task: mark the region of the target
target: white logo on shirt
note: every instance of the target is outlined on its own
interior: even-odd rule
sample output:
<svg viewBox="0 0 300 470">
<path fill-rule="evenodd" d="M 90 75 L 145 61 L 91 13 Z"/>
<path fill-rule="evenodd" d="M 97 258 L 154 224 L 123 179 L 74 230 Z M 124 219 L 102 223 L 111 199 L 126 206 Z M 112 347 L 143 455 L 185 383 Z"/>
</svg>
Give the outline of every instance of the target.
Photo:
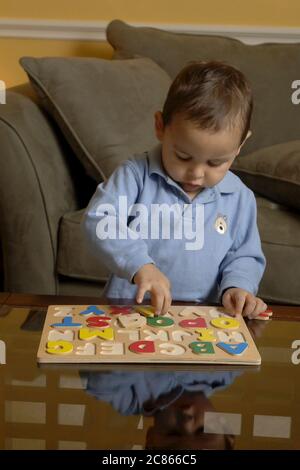
<svg viewBox="0 0 300 470">
<path fill-rule="evenodd" d="M 217 217 L 214 225 L 217 232 L 224 235 L 227 230 L 227 221 L 226 223 L 227 218 L 225 215 L 223 216 L 219 214 L 218 213 L 218 217 Z"/>
</svg>

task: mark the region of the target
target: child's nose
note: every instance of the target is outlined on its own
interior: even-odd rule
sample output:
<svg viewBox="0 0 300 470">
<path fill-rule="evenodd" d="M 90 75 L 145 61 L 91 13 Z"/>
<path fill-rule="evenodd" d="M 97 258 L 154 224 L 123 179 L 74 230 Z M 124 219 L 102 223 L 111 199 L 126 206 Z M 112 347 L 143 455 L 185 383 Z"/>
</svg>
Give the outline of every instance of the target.
<svg viewBox="0 0 300 470">
<path fill-rule="evenodd" d="M 204 168 L 203 166 L 199 166 L 195 167 L 192 167 L 189 172 L 190 178 L 194 180 L 202 179 L 203 178 L 205 173 Z"/>
</svg>

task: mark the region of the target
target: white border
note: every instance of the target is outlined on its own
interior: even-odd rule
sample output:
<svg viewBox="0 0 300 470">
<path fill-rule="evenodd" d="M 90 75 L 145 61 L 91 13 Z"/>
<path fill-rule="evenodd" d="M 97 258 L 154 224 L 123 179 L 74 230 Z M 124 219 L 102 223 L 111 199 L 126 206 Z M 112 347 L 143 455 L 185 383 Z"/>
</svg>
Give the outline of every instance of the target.
<svg viewBox="0 0 300 470">
<path fill-rule="evenodd" d="M 93 41 L 106 41 L 106 27 L 110 21 L 72 21 L 50 20 L 42 20 L 3 18 L 0 21 L 0 37 L 15 38 L 50 39 L 70 40 Z M 193 34 L 210 34 L 231 37 L 238 39 L 249 44 L 256 44 L 268 42 L 276 42 L 287 43 L 300 42 L 300 28 L 284 27 L 275 27 L 263 26 L 259 27 L 249 26 L 225 25 L 177 24 L 149 23 L 143 23 L 131 22 L 127 24 L 137 27 L 145 26 L 178 33 Z"/>
</svg>

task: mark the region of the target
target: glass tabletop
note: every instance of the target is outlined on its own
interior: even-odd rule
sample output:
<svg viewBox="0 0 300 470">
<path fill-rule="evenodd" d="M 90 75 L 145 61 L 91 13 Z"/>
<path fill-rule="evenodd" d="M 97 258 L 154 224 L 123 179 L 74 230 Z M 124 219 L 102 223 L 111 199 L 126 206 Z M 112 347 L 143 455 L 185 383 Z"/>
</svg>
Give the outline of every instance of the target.
<svg viewBox="0 0 300 470">
<path fill-rule="evenodd" d="M 300 321 L 294 320 L 249 321 L 248 325 L 262 358 L 261 366 L 234 366 L 162 365 L 116 366 L 54 365 L 38 365 L 36 359 L 46 308 L 33 308 L 2 306 L 0 310 L 0 349 L 6 353 L 6 363 L 0 365 L 0 448 L 5 449 L 233 449 L 300 449 L 300 363 Z"/>
</svg>

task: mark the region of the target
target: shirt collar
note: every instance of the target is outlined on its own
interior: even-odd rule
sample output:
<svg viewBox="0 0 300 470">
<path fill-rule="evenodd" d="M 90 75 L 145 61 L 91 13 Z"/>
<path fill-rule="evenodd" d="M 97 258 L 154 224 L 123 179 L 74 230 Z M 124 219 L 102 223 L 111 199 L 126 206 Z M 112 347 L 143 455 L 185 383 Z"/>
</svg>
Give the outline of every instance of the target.
<svg viewBox="0 0 300 470">
<path fill-rule="evenodd" d="M 223 179 L 215 186 L 219 191 L 221 193 L 234 193 L 238 188 L 238 178 L 230 171 L 228 171 L 225 175 Z"/>
<path fill-rule="evenodd" d="M 153 172 L 154 173 L 158 174 L 168 181 L 168 176 L 165 171 L 162 165 L 161 156 L 161 143 L 157 143 L 149 152 L 148 150 L 149 162 L 149 174 L 150 176 Z"/>
<path fill-rule="evenodd" d="M 157 143 L 148 153 L 149 159 L 149 175 L 155 173 L 159 175 L 164 178 L 169 183 L 171 179 L 167 174 L 164 169 L 162 165 L 161 158 L 161 143 Z M 223 179 L 214 187 L 221 193 L 234 193 L 238 189 L 237 178 L 230 170 L 225 175 Z"/>
</svg>

